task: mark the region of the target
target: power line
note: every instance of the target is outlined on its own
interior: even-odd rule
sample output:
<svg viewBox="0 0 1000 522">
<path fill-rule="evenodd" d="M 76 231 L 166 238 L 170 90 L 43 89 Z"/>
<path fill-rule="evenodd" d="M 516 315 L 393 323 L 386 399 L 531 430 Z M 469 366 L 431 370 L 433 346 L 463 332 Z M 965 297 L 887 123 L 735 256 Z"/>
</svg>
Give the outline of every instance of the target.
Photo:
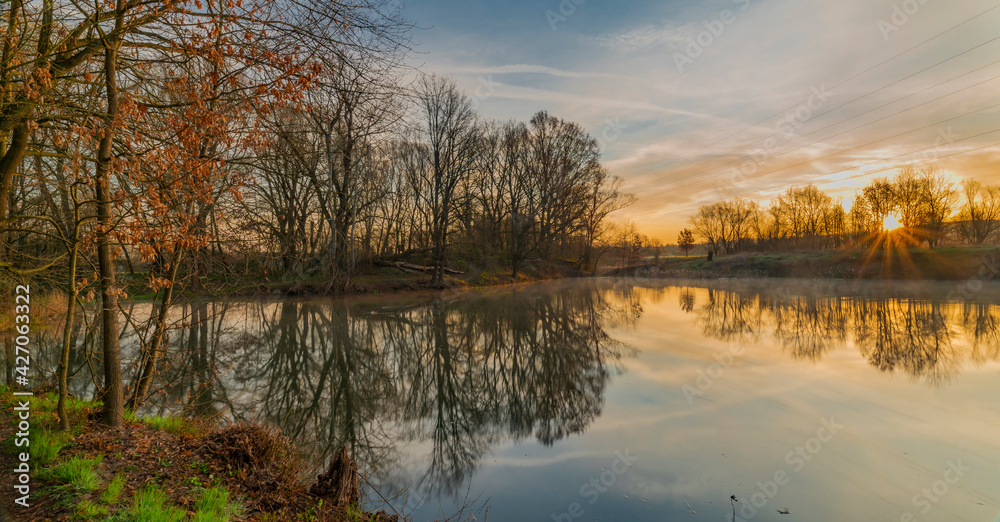
<svg viewBox="0 0 1000 522">
<path fill-rule="evenodd" d="M 993 62 L 909 94 L 903 97 L 885 103 L 858 114 L 842 119 L 837 122 L 795 137 L 783 143 L 782 145 L 790 143 L 871 113 L 888 106 L 933 89 L 962 77 L 969 75 L 1000 63 L 1000 59 Z M 999 78 L 1000 76 L 995 76 L 938 97 L 907 108 L 836 134 L 831 135 L 810 144 L 814 144 L 853 130 L 864 127 L 942 99 Z M 770 156 L 763 161 L 767 161 L 803 147 L 799 147 Z M 720 168 L 739 161 L 744 158 L 737 157 L 715 168 Z M 772 135 L 747 144 L 750 145 L 766 139 L 775 135 Z M 668 189 L 672 191 L 683 187 Z"/>
<path fill-rule="evenodd" d="M 986 132 L 954 140 L 949 142 L 899 154 L 855 166 L 845 170 L 856 170 L 863 167 L 926 151 L 994 133 L 1000 131 L 1000 127 Z M 950 154 L 937 156 L 916 162 L 910 164 L 918 164 L 976 151 L 1000 145 L 999 142 Z M 899 168 L 900 164 L 876 171 L 864 172 L 835 180 L 831 180 L 819 183 L 820 186 L 830 183 L 866 176 Z M 704 205 L 699 205 L 670 210 L 670 213 L 694 211 Z M 831 174 L 827 172 L 817 174 L 796 180 L 796 183 L 813 180 L 819 177 Z M 787 184 L 785 182 L 755 190 L 759 192 L 773 189 Z M 635 217 L 644 217 L 664 214 L 664 212 L 654 212 L 640 215 Z M 742 192 L 731 197 L 738 197 L 749 194 L 749 192 Z"/>
<path fill-rule="evenodd" d="M 949 121 L 981 112 L 993 108 L 1000 107 L 1000 102 L 989 106 L 948 118 L 934 123 L 911 129 L 901 133 L 876 140 L 871 142 L 817 158 L 812 158 L 806 161 L 765 172 L 757 175 L 747 176 L 748 179 L 765 176 L 791 168 L 831 157 L 889 139 L 897 137 L 919 130 L 943 124 Z M 833 137 L 850 132 L 926 104 L 944 97 L 953 95 L 968 89 L 1000 78 L 999 75 L 957 91 L 894 114 L 841 132 L 827 137 L 783 152 L 770 157 L 763 161 L 770 160 L 806 147 L 816 144 Z M 708 176 L 702 179 L 670 190 L 682 190 L 702 182 L 706 179 L 737 172 L 742 169 L 739 168 Z"/>
<path fill-rule="evenodd" d="M 828 110 L 812 117 L 811 120 L 814 120 L 869 96 L 893 86 L 945 63 L 991 43 L 1000 39 L 999 35 L 971 48 L 970 48 L 909 75 L 866 93 L 849 101 Z M 726 156 L 759 142 L 779 134 L 783 131 L 778 130 L 770 135 L 763 137 L 710 159 L 699 163 L 692 167 L 685 169 L 680 172 L 686 172 L 693 168 Z M 806 101 L 796 105 L 792 108 L 799 107 L 802 103 L 806 103 L 810 100 L 807 97 Z M 867 111 L 861 114 L 866 114 L 872 111 Z M 730 162 L 719 166 L 728 165 Z"/>
<path fill-rule="evenodd" d="M 904 55 L 990 12 L 1000 7 L 1000 3 L 951 27 L 903 51 L 856 74 L 834 85 L 831 90 L 835 89 Z M 807 98 L 779 111 L 724 137 L 710 143 L 702 148 L 701 151 L 706 150 L 713 145 L 717 144 L 746 131 L 801 105 L 808 102 L 810 98 Z M 688 171 L 709 162 L 713 161 L 722 156 L 716 156 L 685 169 L 678 174 Z M 743 147 L 739 147 L 733 150 L 738 150 Z"/>
<path fill-rule="evenodd" d="M 982 146 L 953 153 L 904 164 L 873 171 L 865 172 L 844 177 L 837 180 L 830 180 L 817 184 L 820 186 L 830 183 L 871 175 L 894 170 L 903 166 L 916 165 L 933 161 L 937 161 L 941 159 L 977 151 L 998 146 L 1000 142 Z M 775 188 L 780 185 L 776 185 L 767 189 Z M 997 131 L 992 131 L 984 134 L 988 134 Z M 908 152 L 906 155 L 913 154 Z"/>
<path fill-rule="evenodd" d="M 860 173 L 835 180 L 831 180 L 819 183 L 818 187 L 830 183 L 871 175 L 896 169 L 902 166 L 925 163 L 931 161 L 937 161 L 943 158 L 949 157 L 995 146 L 1000 143 L 992 144 L 965 150 L 945 155 L 941 155 L 903 165 L 897 165 L 874 171 Z M 896 155 L 891 157 L 877 160 L 867 163 L 859 165 L 849 170 L 859 169 L 862 167 L 934 149 L 943 146 L 979 137 L 997 132 L 1000 132 L 1000 128 L 996 129 L 946 143 Z M 800 181 L 810 181 L 822 176 L 829 174 L 827 173 L 821 173 L 805 178 Z M 762 190 L 769 190 L 780 187 L 784 183 L 781 183 L 768 187 Z"/>
</svg>

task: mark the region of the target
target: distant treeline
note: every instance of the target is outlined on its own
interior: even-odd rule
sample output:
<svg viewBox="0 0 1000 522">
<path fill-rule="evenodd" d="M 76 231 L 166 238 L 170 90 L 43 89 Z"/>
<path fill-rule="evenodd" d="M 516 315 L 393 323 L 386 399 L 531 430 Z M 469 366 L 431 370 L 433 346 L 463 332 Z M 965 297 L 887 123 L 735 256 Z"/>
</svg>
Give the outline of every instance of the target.
<svg viewBox="0 0 1000 522">
<path fill-rule="evenodd" d="M 461 92 L 452 79 L 424 76 L 410 92 L 388 92 L 385 86 L 366 86 L 361 76 L 349 69 L 329 74 L 327 82 L 307 91 L 308 105 L 280 108 L 259 124 L 259 143 L 209 167 L 193 165 L 193 170 L 145 171 L 142 158 L 131 157 L 141 172 L 112 176 L 114 257 L 136 272 L 150 265 L 154 289 L 186 278 L 222 274 L 252 279 L 264 273 L 277 278 L 342 280 L 379 261 L 407 259 L 433 266 L 433 284 L 441 283 L 443 267 L 455 261 L 480 260 L 517 271 L 523 259 L 566 259 L 589 271 L 596 261 L 595 246 L 611 241 L 605 217 L 634 199 L 618 190 L 623 180 L 610 175 L 600 162 L 600 144 L 579 125 L 541 111 L 527 122 L 483 120 L 475 111 L 475 100 Z M 63 279 L 66 264 L 60 261 L 73 246 L 89 265 L 97 262 L 90 238 L 95 234 L 93 200 L 75 194 L 92 162 L 86 145 L 48 129 L 37 134 L 37 153 L 22 163 L 11 192 L 10 225 L 4 231 L 2 257 L 15 270 L 48 266 L 40 275 Z"/>
<path fill-rule="evenodd" d="M 516 271 L 524 258 L 569 258 L 585 269 L 592 265 L 591 253 L 602 234 L 607 214 L 630 203 L 631 197 L 619 191 L 622 179 L 611 176 L 601 164 L 599 144 L 579 125 L 540 111 L 528 123 L 487 121 L 476 116 L 473 100 L 460 92 L 451 80 L 428 76 L 418 84 L 410 117 L 394 131 L 376 141 L 348 128 L 331 127 L 343 105 L 316 106 L 309 114 L 293 113 L 277 123 L 275 154 L 262 160 L 248 195 L 228 222 L 237 229 L 221 235 L 235 253 L 286 273 L 317 272 L 332 275 L 352 271 L 357 264 L 410 255 L 440 268 L 456 257 L 463 260 L 491 259 Z M 440 272 L 434 272 L 434 283 L 440 282 Z"/>
<path fill-rule="evenodd" d="M 894 178 L 877 178 L 857 193 L 849 209 L 814 185 L 790 188 L 765 206 L 743 198 L 737 198 L 701 207 L 690 220 L 694 231 L 710 250 L 723 254 L 747 251 L 773 251 L 804 248 L 821 249 L 849 246 L 867 246 L 878 241 L 884 232 L 892 232 L 902 244 L 936 246 L 941 242 L 977 245 L 996 240 L 996 233 L 1000 226 L 1000 186 L 982 184 L 974 180 L 965 180 L 958 186 L 933 167 L 918 170 L 904 166 Z M 679 244 L 684 249 L 686 231 L 681 232 Z"/>
</svg>

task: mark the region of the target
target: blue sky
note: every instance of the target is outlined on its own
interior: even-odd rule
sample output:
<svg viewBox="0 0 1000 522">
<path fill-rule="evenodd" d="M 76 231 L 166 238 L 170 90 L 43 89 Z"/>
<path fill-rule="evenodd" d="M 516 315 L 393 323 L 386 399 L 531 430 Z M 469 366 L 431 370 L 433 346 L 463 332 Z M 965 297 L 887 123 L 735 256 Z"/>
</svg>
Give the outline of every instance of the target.
<svg viewBox="0 0 1000 522">
<path fill-rule="evenodd" d="M 605 161 L 612 172 L 626 179 L 625 188 L 640 197 L 638 203 L 616 217 L 633 219 L 648 233 L 670 243 L 699 205 L 739 195 L 764 202 L 789 186 L 815 183 L 849 205 L 856 190 L 876 176 L 892 175 L 899 164 L 922 160 L 918 167 L 935 165 L 959 179 L 969 177 L 1000 184 L 1000 131 L 1000 113 L 992 104 L 999 103 L 1000 39 L 1000 3 L 995 0 L 841 0 L 723 0 L 695 2 L 541 0 L 506 2 L 416 0 L 405 5 L 405 15 L 418 25 L 411 63 L 425 71 L 451 75 L 475 99 L 484 117 L 525 120 L 540 109 L 579 123 L 602 141 Z M 923 42 L 971 18 L 967 23 L 919 46 Z"/>
</svg>

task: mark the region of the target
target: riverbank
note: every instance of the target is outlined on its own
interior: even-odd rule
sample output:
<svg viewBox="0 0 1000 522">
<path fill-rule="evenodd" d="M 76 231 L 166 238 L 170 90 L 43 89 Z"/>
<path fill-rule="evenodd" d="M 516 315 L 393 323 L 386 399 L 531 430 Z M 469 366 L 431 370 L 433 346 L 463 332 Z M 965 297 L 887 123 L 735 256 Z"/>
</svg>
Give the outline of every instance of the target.
<svg viewBox="0 0 1000 522">
<path fill-rule="evenodd" d="M 180 287 L 179 295 L 242 297 L 292 296 L 303 297 L 338 295 L 376 295 L 395 294 L 452 289 L 476 288 L 529 283 L 548 280 L 592 276 L 589 272 L 582 271 L 570 262 L 562 261 L 531 260 L 523 263 L 515 278 L 510 268 L 503 267 L 470 265 L 459 273 L 446 273 L 443 285 L 431 286 L 430 275 L 406 267 L 386 266 L 368 267 L 349 279 L 338 281 L 332 284 L 327 278 L 264 277 L 253 280 L 246 280 L 210 275 L 199 282 L 199 292 L 195 293 L 184 287 Z M 145 275 L 137 273 L 129 287 L 131 295 L 138 299 L 153 297 L 145 286 Z"/>
<path fill-rule="evenodd" d="M 698 279 L 727 278 L 794 278 L 847 279 L 924 280 L 964 280 L 974 277 L 992 279 L 1000 262 L 1000 247 L 948 247 L 932 249 L 922 248 L 896 249 L 887 251 L 862 249 L 769 253 L 756 253 L 716 256 L 711 262 L 705 257 L 672 257 L 641 266 L 613 270 L 605 274 L 609 276 L 644 276 Z"/>
<path fill-rule="evenodd" d="M 127 416 L 122 428 L 110 428 L 99 423 L 100 404 L 70 399 L 67 406 L 72 428 L 67 432 L 57 430 L 56 393 L 39 393 L 29 399 L 30 427 L 28 436 L 18 435 L 12 412 L 18 403 L 6 386 L 0 386 L 0 403 L 11 418 L 0 426 L 0 464 L 6 471 L 0 477 L 0 487 L 4 490 L 0 520 L 24 521 L 45 520 L 144 521 L 268 521 L 291 520 L 332 521 L 397 521 L 386 513 L 367 514 L 355 506 L 339 507 L 303 479 L 301 471 L 307 468 L 291 443 L 274 428 L 242 423 L 217 430 L 180 418 Z M 15 488 L 19 455 L 30 447 L 30 494 L 27 508 L 16 503 Z"/>
</svg>

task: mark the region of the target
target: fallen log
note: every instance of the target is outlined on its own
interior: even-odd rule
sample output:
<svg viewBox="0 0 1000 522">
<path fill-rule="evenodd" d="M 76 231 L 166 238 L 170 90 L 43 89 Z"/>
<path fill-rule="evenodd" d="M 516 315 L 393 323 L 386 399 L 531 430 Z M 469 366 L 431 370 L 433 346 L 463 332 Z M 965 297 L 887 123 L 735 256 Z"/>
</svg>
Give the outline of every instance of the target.
<svg viewBox="0 0 1000 522">
<path fill-rule="evenodd" d="M 397 260 L 419 254 L 424 254 L 432 252 L 434 249 L 434 247 L 427 247 L 423 248 L 411 249 L 391 255 L 382 257 L 380 261 L 389 262 L 393 262 Z"/>
<path fill-rule="evenodd" d="M 394 267 L 408 273 L 412 273 L 416 272 L 423 273 L 432 273 L 435 267 L 429 266 L 419 265 L 403 262 L 380 261 L 376 263 L 380 266 Z M 443 267 L 442 269 L 444 273 L 460 275 L 465 273 L 448 267 Z"/>
</svg>

